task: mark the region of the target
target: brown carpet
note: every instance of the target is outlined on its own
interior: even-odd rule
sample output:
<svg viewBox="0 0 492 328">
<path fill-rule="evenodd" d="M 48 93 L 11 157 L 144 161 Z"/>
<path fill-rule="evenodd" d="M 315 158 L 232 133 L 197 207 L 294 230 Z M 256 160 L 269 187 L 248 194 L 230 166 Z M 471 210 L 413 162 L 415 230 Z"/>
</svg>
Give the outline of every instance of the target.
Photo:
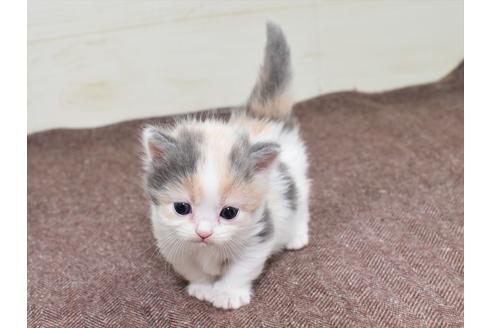
<svg viewBox="0 0 492 328">
<path fill-rule="evenodd" d="M 463 327 L 463 280 L 464 266 L 463 243 L 463 63 L 453 73 L 436 83 L 376 94 L 349 92 L 330 94 L 297 104 L 296 108 L 311 158 L 310 175 L 313 181 L 311 204 L 311 244 L 302 251 L 282 253 L 274 258 L 256 284 L 256 294 L 251 304 L 236 311 L 222 311 L 188 296 L 184 291 L 185 284 L 155 252 L 148 216 L 148 205 L 143 191 L 139 155 L 139 130 L 144 121 L 134 121 L 96 129 L 50 131 L 28 136 L 28 323 L 30 327 L 398 327 Z"/>
</svg>

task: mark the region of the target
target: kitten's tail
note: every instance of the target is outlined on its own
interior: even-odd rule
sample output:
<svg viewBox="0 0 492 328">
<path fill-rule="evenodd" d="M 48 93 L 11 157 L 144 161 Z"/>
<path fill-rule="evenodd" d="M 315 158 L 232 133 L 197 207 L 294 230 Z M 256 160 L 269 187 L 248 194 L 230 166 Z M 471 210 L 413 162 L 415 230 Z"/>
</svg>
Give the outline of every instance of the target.
<svg viewBox="0 0 492 328">
<path fill-rule="evenodd" d="M 271 22 L 267 22 L 267 41 L 265 49 L 264 60 L 256 83 L 247 103 L 246 108 L 247 114 L 258 118 L 277 119 L 290 121 L 293 102 L 290 92 L 291 76 L 290 50 L 284 35 L 280 27 Z"/>
</svg>

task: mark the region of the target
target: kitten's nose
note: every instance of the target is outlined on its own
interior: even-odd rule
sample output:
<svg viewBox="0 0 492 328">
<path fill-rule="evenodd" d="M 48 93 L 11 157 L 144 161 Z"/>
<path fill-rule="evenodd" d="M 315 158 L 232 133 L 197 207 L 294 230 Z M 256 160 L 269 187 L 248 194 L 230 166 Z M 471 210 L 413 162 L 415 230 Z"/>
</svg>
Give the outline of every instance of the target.
<svg viewBox="0 0 492 328">
<path fill-rule="evenodd" d="M 196 234 L 203 240 L 204 240 L 211 236 L 212 234 L 212 232 L 202 232 L 196 231 Z"/>
<path fill-rule="evenodd" d="M 195 228 L 195 231 L 196 233 L 202 240 L 203 241 L 212 235 L 213 229 L 211 224 L 210 221 L 206 220 L 198 220 L 197 225 Z"/>
</svg>

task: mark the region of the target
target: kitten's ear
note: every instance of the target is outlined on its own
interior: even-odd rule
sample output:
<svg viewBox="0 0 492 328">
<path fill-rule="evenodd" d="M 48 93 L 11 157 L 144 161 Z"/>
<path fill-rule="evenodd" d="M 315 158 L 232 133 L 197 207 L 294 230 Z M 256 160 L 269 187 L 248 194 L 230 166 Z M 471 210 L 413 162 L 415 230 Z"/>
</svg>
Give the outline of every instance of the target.
<svg viewBox="0 0 492 328">
<path fill-rule="evenodd" d="M 146 155 L 146 161 L 151 162 L 163 158 L 166 154 L 168 152 L 176 147 L 176 140 L 172 137 L 167 135 L 155 127 L 151 126 L 146 126 L 143 131 L 143 143 Z"/>
<path fill-rule="evenodd" d="M 253 162 L 253 166 L 256 173 L 264 171 L 271 167 L 271 166 L 277 158 L 280 151 L 280 147 L 277 143 L 265 142 L 259 142 L 252 145 L 250 149 L 250 157 Z"/>
</svg>

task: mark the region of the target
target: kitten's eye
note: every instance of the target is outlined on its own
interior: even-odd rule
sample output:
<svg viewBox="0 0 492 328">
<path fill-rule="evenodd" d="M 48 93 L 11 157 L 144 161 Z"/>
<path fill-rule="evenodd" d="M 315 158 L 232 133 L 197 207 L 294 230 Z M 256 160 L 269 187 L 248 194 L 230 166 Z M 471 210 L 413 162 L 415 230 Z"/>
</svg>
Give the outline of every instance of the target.
<svg viewBox="0 0 492 328">
<path fill-rule="evenodd" d="M 238 211 L 238 209 L 233 207 L 226 207 L 221 210 L 220 215 L 223 218 L 228 220 L 232 219 L 237 215 Z"/>
<path fill-rule="evenodd" d="M 181 215 L 185 215 L 191 213 L 191 205 L 187 203 L 183 202 L 177 202 L 173 204 L 176 212 Z"/>
</svg>

